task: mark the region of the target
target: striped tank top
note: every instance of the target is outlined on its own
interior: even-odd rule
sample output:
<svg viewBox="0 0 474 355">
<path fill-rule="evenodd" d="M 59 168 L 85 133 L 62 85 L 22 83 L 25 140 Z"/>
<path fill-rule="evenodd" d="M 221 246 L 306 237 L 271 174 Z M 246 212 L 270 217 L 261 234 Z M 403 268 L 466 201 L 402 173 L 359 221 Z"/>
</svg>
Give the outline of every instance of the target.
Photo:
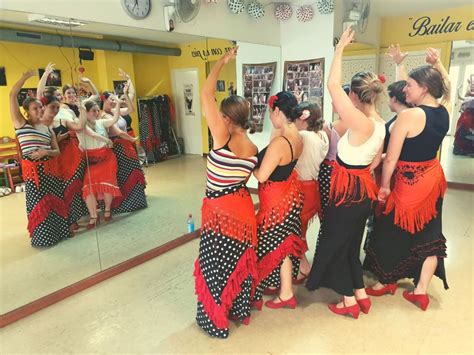
<svg viewBox="0 0 474 355">
<path fill-rule="evenodd" d="M 22 128 L 14 130 L 16 134 L 19 144 L 23 158 L 27 158 L 33 152 L 39 149 L 43 149 L 50 150 L 52 137 L 50 131 L 43 132 L 35 128 L 29 124 L 25 124 Z"/>
<path fill-rule="evenodd" d="M 216 150 L 211 150 L 207 158 L 207 191 L 218 191 L 240 185 L 245 183 L 256 166 L 257 162 L 257 156 L 253 156 L 248 158 L 239 158 L 231 151 L 227 143 L 224 147 Z"/>
</svg>

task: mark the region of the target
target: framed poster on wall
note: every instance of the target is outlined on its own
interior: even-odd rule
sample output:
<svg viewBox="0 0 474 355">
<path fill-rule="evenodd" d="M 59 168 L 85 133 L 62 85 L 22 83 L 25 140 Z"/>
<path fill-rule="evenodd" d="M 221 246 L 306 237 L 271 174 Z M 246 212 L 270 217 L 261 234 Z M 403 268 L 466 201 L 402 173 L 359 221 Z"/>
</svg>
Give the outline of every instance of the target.
<svg viewBox="0 0 474 355">
<path fill-rule="evenodd" d="M 251 104 L 251 120 L 256 126 L 256 132 L 262 132 L 265 115 L 268 101 L 273 84 L 277 62 L 273 62 L 272 63 L 256 64 L 243 64 L 243 68 L 242 72 L 243 78 L 243 90 L 245 99 Z"/>
<path fill-rule="evenodd" d="M 295 94 L 301 94 L 301 100 L 318 103 L 322 111 L 323 109 L 324 79 L 324 58 L 319 58 L 319 59 L 292 61 L 285 61 L 284 66 L 283 90 L 291 92 Z"/>
</svg>

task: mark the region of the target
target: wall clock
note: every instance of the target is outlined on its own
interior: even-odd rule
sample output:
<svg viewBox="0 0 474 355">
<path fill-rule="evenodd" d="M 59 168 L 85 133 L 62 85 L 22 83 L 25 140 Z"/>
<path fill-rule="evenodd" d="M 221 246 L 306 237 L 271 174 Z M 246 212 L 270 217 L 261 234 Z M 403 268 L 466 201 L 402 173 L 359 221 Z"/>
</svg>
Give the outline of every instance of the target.
<svg viewBox="0 0 474 355">
<path fill-rule="evenodd" d="M 146 18 L 149 14 L 151 9 L 151 0 L 121 0 L 122 4 L 123 7 L 126 13 L 131 17 L 135 19 L 142 19 Z"/>
</svg>

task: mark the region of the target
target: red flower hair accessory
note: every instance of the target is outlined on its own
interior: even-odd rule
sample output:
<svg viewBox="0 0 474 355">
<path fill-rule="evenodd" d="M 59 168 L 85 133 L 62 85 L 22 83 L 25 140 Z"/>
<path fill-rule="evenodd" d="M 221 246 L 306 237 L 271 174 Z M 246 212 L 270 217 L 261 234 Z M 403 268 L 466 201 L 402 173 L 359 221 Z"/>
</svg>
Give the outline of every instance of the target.
<svg viewBox="0 0 474 355">
<path fill-rule="evenodd" d="M 378 78 L 381 82 L 383 85 L 386 81 L 386 79 L 384 75 L 383 74 L 379 74 L 378 77 Z"/>
<path fill-rule="evenodd" d="M 273 95 L 268 99 L 268 103 L 269 107 L 273 110 L 274 109 L 274 105 L 275 103 L 278 99 L 279 98 L 275 95 Z"/>
<path fill-rule="evenodd" d="M 106 95 L 101 94 L 99 98 L 100 98 L 100 101 L 104 102 L 108 99 L 104 96 Z"/>
<path fill-rule="evenodd" d="M 43 105 L 47 105 L 49 104 L 49 100 L 45 97 L 43 95 L 40 99 L 40 100 Z"/>
</svg>

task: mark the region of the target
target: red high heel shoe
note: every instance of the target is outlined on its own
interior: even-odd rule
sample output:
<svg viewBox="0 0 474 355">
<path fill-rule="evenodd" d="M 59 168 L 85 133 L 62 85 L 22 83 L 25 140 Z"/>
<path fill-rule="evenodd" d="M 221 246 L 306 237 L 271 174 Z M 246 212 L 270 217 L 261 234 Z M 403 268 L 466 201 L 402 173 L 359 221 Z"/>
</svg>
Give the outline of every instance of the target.
<svg viewBox="0 0 474 355">
<path fill-rule="evenodd" d="M 104 211 L 104 217 L 104 221 L 107 222 L 111 221 L 112 219 L 111 211 Z M 110 215 L 106 216 L 105 214 L 107 213 Z"/>
<path fill-rule="evenodd" d="M 329 304 L 328 307 L 333 313 L 340 315 L 344 315 L 351 314 L 354 319 L 358 319 L 360 312 L 360 307 L 358 303 L 355 304 L 351 306 L 345 306 L 344 300 L 343 303 L 344 307 L 340 308 L 337 307 L 337 304 Z"/>
<path fill-rule="evenodd" d="M 299 275 L 300 274 L 304 277 L 300 279 L 297 278 L 292 280 L 292 284 L 295 285 L 300 285 L 304 283 L 307 279 L 308 278 L 308 274 L 302 273 L 304 272 L 299 271 Z"/>
<path fill-rule="evenodd" d="M 283 308 L 288 306 L 289 308 L 294 309 L 296 308 L 297 304 L 297 300 L 295 296 L 294 296 L 287 300 L 283 300 L 278 296 L 279 301 L 281 302 L 277 303 L 272 300 L 265 302 L 265 306 L 268 308 L 274 309 L 278 309 Z"/>
<path fill-rule="evenodd" d="M 389 293 L 392 295 L 394 295 L 396 291 L 397 287 L 397 284 L 395 283 L 393 284 L 388 284 L 386 285 L 382 288 L 378 290 L 374 289 L 371 287 L 364 288 L 367 294 L 368 295 L 378 297 L 378 296 L 382 296 Z"/>
<path fill-rule="evenodd" d="M 245 325 L 249 325 L 250 323 L 250 316 L 247 317 L 242 320 L 240 320 L 237 316 L 233 315 L 231 315 L 230 314 L 229 319 L 235 322 L 240 322 L 240 321 Z"/>
<path fill-rule="evenodd" d="M 403 292 L 403 297 L 410 302 L 416 304 L 414 305 L 419 305 L 420 308 L 424 311 L 426 311 L 430 301 L 429 296 L 426 294 L 416 294 L 405 291 Z"/>
<path fill-rule="evenodd" d="M 263 292 L 263 295 L 278 295 L 280 291 L 280 288 L 265 288 Z"/>
<path fill-rule="evenodd" d="M 97 217 L 90 217 L 89 223 L 87 224 L 86 228 L 89 230 L 93 228 L 94 228 L 100 224 L 100 219 L 97 215 Z"/>
<path fill-rule="evenodd" d="M 360 309 L 363 313 L 368 314 L 371 307 L 371 301 L 369 297 L 363 299 L 357 300 L 358 306 L 359 304 Z"/>
<path fill-rule="evenodd" d="M 252 302 L 251 307 L 255 308 L 259 311 L 261 311 L 263 306 L 263 300 L 256 300 Z"/>
</svg>

